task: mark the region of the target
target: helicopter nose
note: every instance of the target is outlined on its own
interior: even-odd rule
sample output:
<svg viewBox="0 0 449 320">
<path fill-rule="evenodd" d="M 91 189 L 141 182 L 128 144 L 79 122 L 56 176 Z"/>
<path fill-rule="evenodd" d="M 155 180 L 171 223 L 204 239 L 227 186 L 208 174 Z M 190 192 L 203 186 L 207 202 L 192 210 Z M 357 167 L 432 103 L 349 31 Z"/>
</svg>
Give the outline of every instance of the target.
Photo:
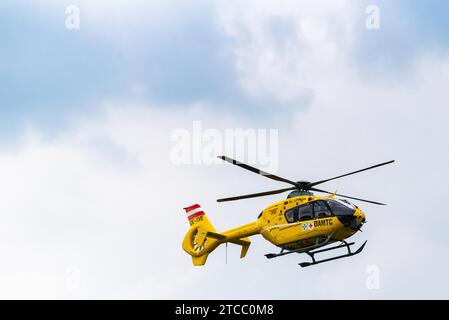
<svg viewBox="0 0 449 320">
<path fill-rule="evenodd" d="M 358 231 L 366 221 L 365 218 L 365 214 L 358 208 L 349 214 L 342 214 L 337 216 L 339 221 L 346 227 L 355 230 L 353 231 Z"/>
<path fill-rule="evenodd" d="M 353 228 L 359 230 L 366 221 L 365 214 L 361 210 L 357 210 L 354 214 L 353 226 L 356 228 Z"/>
</svg>

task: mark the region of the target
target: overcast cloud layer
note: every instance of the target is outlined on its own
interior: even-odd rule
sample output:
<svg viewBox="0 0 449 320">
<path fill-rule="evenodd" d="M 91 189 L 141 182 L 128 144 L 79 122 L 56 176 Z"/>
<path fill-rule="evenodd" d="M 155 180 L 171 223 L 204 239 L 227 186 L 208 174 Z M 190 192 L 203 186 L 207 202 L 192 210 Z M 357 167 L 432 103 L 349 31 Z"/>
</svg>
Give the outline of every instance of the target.
<svg viewBox="0 0 449 320">
<path fill-rule="evenodd" d="M 291 299 L 366 298 L 449 298 L 447 215 L 444 200 L 448 193 L 448 100 L 449 66 L 447 21 L 438 17 L 448 6 L 432 0 L 424 7 L 403 1 L 354 2 L 344 1 L 210 1 L 112 1 L 74 1 L 81 11 L 81 29 L 69 31 L 64 26 L 66 2 L 41 0 L 32 5 L 18 1 L 5 1 L 0 4 L 0 72 L 0 195 L 0 253 L 0 298 L 236 298 Z M 211 254 L 205 267 L 193 269 L 190 258 L 181 250 L 181 242 L 189 226 L 181 208 L 196 202 L 201 204 L 218 231 L 254 220 L 263 208 L 282 197 L 275 196 L 218 205 L 214 200 L 222 196 L 244 194 L 283 186 L 228 165 L 176 165 L 169 159 L 173 146 L 170 136 L 175 128 L 192 129 L 192 121 L 201 120 L 203 128 L 273 128 L 279 130 L 279 174 L 288 178 L 316 180 L 391 159 L 398 161 L 394 165 L 326 184 L 327 189 L 389 203 L 385 208 L 361 203 L 369 221 L 354 241 L 369 241 L 362 255 L 302 270 L 297 264 L 307 258 L 293 255 L 268 261 L 262 254 L 278 249 L 256 236 L 245 260 L 239 260 L 239 248 L 229 245 L 226 265 L 224 246 Z M 365 29 L 366 5 L 374 4 L 380 8 L 380 30 Z M 370 265 L 379 269 L 380 289 L 370 291 L 366 285 Z"/>
</svg>

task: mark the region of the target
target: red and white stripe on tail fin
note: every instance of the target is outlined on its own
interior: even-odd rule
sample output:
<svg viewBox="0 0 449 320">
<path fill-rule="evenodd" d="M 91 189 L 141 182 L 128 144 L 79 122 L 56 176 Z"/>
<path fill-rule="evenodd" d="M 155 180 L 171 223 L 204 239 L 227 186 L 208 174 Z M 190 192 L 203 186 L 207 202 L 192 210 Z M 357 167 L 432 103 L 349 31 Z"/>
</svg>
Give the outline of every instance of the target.
<svg viewBox="0 0 449 320">
<path fill-rule="evenodd" d="M 205 214 L 200 205 L 199 204 L 195 204 L 188 207 L 184 208 L 185 211 L 189 221 L 193 220 L 194 219 L 199 216 L 201 216 Z"/>
</svg>

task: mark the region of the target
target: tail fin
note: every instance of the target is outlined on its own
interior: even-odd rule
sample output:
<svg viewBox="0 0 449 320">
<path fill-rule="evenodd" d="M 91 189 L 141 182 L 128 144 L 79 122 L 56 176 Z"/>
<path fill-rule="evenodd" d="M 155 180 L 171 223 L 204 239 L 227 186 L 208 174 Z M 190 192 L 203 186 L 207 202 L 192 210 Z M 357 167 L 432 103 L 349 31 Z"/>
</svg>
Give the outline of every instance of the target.
<svg viewBox="0 0 449 320">
<path fill-rule="evenodd" d="M 245 256 L 248 250 L 251 241 L 247 238 L 232 239 L 227 237 L 226 234 L 217 233 L 215 229 L 198 203 L 193 205 L 185 208 L 186 213 L 190 224 L 190 228 L 185 236 L 182 246 L 187 253 L 192 256 L 192 261 L 195 266 L 200 266 L 205 264 L 209 253 L 216 249 L 221 243 L 229 242 L 237 244 L 242 246 L 241 259 Z"/>
</svg>

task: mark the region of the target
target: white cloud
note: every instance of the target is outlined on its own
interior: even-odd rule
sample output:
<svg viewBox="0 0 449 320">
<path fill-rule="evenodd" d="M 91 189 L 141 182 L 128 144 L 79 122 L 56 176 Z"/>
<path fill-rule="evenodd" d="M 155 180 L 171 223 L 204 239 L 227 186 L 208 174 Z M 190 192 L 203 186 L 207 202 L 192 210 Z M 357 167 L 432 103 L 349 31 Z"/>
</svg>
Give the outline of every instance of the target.
<svg viewBox="0 0 449 320">
<path fill-rule="evenodd" d="M 98 296 L 116 297 L 127 293 L 117 289 L 138 286 L 143 282 L 149 285 L 142 297 L 160 297 L 165 294 L 155 289 L 165 285 L 170 289 L 170 280 L 160 278 L 160 274 L 170 270 L 166 265 L 179 265 L 173 258 L 180 253 L 180 241 L 185 230 L 185 222 L 179 207 L 173 210 L 170 204 L 170 197 L 184 198 L 172 193 L 178 183 L 169 174 L 167 132 L 161 129 L 161 124 L 167 122 L 167 117 L 158 116 L 157 112 L 141 110 L 121 110 L 107 111 L 105 119 L 86 122 L 50 141 L 44 141 L 33 133 L 15 152 L 3 152 L 0 157 L 0 191 L 4 196 L 0 204 L 0 210 L 2 214 L 1 243 L 4 262 L 1 267 L 1 296 L 47 297 Z M 81 289 L 74 293 L 65 288 L 66 270 L 71 265 L 77 266 L 81 273 Z"/>
<path fill-rule="evenodd" d="M 354 17 L 357 13 L 353 3 L 346 1 L 322 1 L 318 2 L 302 1 L 284 1 L 280 6 L 278 2 L 268 1 L 251 1 L 236 5 L 232 2 L 227 1 L 222 3 L 221 11 L 221 24 L 224 30 L 236 43 L 234 50 L 236 68 L 239 73 L 241 83 L 248 93 L 256 97 L 273 96 L 286 102 L 294 101 L 300 97 L 311 94 L 316 84 L 327 74 L 338 72 L 352 45 Z"/>
</svg>

